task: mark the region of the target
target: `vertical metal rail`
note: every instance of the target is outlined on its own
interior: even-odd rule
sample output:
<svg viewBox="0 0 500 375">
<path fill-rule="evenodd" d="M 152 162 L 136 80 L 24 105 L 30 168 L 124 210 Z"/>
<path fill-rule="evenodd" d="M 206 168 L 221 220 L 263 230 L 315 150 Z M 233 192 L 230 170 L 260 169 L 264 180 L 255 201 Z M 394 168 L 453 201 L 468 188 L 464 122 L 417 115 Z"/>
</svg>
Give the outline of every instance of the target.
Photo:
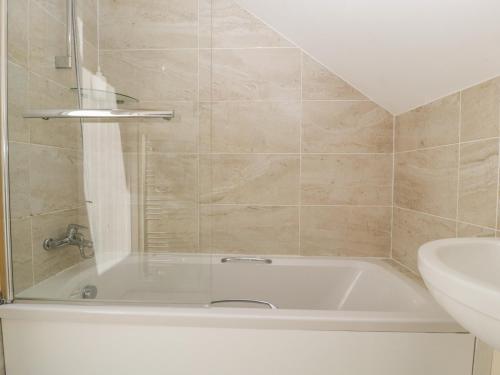
<svg viewBox="0 0 500 375">
<path fill-rule="evenodd" d="M 73 36 L 74 30 L 72 21 L 74 13 L 72 0 L 67 0 L 66 3 L 66 56 L 55 56 L 55 67 L 58 69 L 72 69 L 72 62 L 73 58 L 72 53 L 73 49 Z"/>
<path fill-rule="evenodd" d="M 12 302 L 14 295 L 12 275 L 12 258 L 10 234 L 9 184 L 8 143 L 7 114 L 7 84 L 7 66 L 8 62 L 7 53 L 7 0 L 0 0 L 0 140 L 1 144 L 0 167 L 1 169 L 0 174 L 1 182 L 0 186 L 1 192 L 0 208 L 2 212 L 0 218 L 2 222 L 0 233 L 0 244 L 1 248 L 0 255 L 0 263 L 2 302 Z"/>
</svg>

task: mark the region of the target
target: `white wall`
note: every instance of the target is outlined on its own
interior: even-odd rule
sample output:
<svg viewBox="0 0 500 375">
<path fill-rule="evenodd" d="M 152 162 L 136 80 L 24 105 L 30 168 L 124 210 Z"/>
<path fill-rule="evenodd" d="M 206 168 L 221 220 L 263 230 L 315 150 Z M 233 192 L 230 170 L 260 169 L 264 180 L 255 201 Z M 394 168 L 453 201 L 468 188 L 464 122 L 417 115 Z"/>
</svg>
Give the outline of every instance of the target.
<svg viewBox="0 0 500 375">
<path fill-rule="evenodd" d="M 368 0 L 237 0 L 241 5 L 279 31 L 377 103 L 396 115 L 500 74 L 500 2 L 495 0 L 419 0 L 407 1 L 385 0 L 374 1 Z"/>
</svg>

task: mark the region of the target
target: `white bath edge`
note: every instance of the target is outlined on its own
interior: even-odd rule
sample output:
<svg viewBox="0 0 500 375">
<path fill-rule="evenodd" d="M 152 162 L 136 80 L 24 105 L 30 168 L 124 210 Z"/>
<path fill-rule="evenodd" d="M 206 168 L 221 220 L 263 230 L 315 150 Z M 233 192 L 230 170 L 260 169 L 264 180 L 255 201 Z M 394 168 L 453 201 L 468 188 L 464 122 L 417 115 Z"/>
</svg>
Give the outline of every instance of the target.
<svg viewBox="0 0 500 375">
<path fill-rule="evenodd" d="M 201 309 L 151 306 L 99 305 L 92 306 L 77 304 L 68 305 L 58 304 L 32 303 L 23 302 L 0 306 L 0 319 L 23 320 L 81 322 L 113 324 L 155 325 L 169 326 L 235 328 L 335 331 L 384 332 L 446 333 L 467 333 L 458 324 L 444 320 L 440 322 L 435 320 L 435 316 L 431 315 L 427 318 L 422 313 L 408 321 L 406 314 L 388 313 L 378 313 L 377 319 L 369 319 L 373 312 L 363 312 L 343 311 L 334 313 L 321 311 L 315 311 L 309 315 L 300 310 L 275 311 L 237 308 L 209 308 Z"/>
</svg>

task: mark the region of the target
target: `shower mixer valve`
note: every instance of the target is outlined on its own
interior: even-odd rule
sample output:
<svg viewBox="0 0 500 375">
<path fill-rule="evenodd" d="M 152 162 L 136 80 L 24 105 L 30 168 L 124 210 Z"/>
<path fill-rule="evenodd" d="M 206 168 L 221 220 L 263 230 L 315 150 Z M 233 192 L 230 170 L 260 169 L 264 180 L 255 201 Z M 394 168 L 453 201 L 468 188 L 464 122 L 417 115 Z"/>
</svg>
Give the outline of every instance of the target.
<svg viewBox="0 0 500 375">
<path fill-rule="evenodd" d="M 66 235 L 64 238 L 58 239 L 54 239 L 50 238 L 43 241 L 43 248 L 47 251 L 66 246 L 76 246 L 79 248 L 80 254 L 82 258 L 87 259 L 94 257 L 94 251 L 88 254 L 86 253 L 85 248 L 93 249 L 93 242 L 84 238 L 84 234 L 80 232 L 80 229 L 86 229 L 86 227 L 81 225 L 75 224 L 69 224 L 67 228 Z"/>
</svg>

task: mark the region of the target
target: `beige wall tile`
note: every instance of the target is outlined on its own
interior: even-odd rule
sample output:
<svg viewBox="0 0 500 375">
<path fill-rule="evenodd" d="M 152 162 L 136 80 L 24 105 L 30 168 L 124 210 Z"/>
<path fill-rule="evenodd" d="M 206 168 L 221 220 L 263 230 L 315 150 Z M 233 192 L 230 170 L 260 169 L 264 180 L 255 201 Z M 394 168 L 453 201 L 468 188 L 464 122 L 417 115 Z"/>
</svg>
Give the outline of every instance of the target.
<svg viewBox="0 0 500 375">
<path fill-rule="evenodd" d="M 482 138 L 495 137 L 499 136 L 500 118 L 500 77 L 462 91 L 462 112 L 461 141 L 467 141 Z"/>
<path fill-rule="evenodd" d="M 300 50 L 292 48 L 262 48 L 258 49 L 221 49 L 212 51 L 212 100 L 239 100 L 243 99 L 254 100 L 276 100 L 281 99 L 292 100 L 300 98 L 300 81 L 301 75 Z"/>
<path fill-rule="evenodd" d="M 144 226 L 145 237 L 144 246 L 146 252 L 175 252 L 198 251 L 198 208 L 196 204 L 190 203 L 184 204 L 175 202 L 173 203 L 152 200 L 146 202 L 145 213 L 146 211 Z"/>
<path fill-rule="evenodd" d="M 98 63 L 99 53 L 97 47 L 90 43 L 84 40 L 81 50 L 81 56 L 80 56 L 83 75 L 82 73 L 83 77 L 87 76 L 94 77 L 98 70 Z M 83 82 L 82 87 L 86 88 L 91 86 L 87 84 L 84 77 L 82 80 Z M 95 104 L 93 102 L 93 107 Z"/>
<path fill-rule="evenodd" d="M 65 22 L 66 16 L 66 0 L 33 0 L 30 2 L 35 2 L 43 9 L 54 18 L 61 22 Z"/>
<path fill-rule="evenodd" d="M 303 151 L 316 153 L 329 152 L 392 152 L 393 144 L 393 116 L 383 109 L 372 102 L 352 101 L 333 102 L 329 101 L 304 101 L 303 106 L 303 135 L 302 139 Z"/>
<path fill-rule="evenodd" d="M 197 34 L 198 2 L 194 0 L 170 0 L 166 1 L 156 0 L 122 0 L 118 2 L 114 0 L 100 0 L 100 19 L 101 49 L 142 49 L 165 48 L 197 48 Z"/>
<path fill-rule="evenodd" d="M 23 113 L 27 108 L 28 96 L 28 72 L 26 68 L 9 62 L 8 67 L 8 112 L 8 131 L 9 141 L 25 142 L 29 142 L 30 138 L 29 129 L 28 121 L 23 118 Z"/>
<path fill-rule="evenodd" d="M 153 124 L 149 124 L 149 122 L 144 122 L 144 123 L 139 120 L 135 121 L 125 121 L 118 123 L 121 146 L 122 152 L 127 153 L 137 153 L 141 152 L 144 153 L 145 147 L 145 143 L 143 137 L 139 133 L 139 129 L 143 126 L 154 126 Z M 91 120 L 84 123 L 88 124 L 97 124 Z"/>
<path fill-rule="evenodd" d="M 413 211 L 400 209 L 395 207 L 394 210 L 393 227 L 392 254 L 394 258 L 413 270 L 418 272 L 417 263 L 418 250 L 420 246 L 429 241 L 446 238 L 451 238 L 455 237 L 456 231 L 456 225 L 454 221 L 443 219 Z"/>
<path fill-rule="evenodd" d="M 48 121 L 40 119 L 30 119 L 25 121 L 29 124 L 30 130 L 30 139 L 31 143 L 75 149 L 81 148 L 81 131 L 80 122 L 77 120 L 53 119 Z M 47 79 L 41 77 L 35 74 L 30 74 L 29 81 L 29 107 L 39 109 L 70 108 L 77 108 L 76 96 L 67 89 Z"/>
<path fill-rule="evenodd" d="M 213 15 L 212 23 L 213 27 L 212 32 L 212 46 L 216 48 L 239 47 L 237 48 L 254 47 L 290 47 L 292 44 L 268 26 L 238 5 L 234 0 L 214 0 L 212 13 Z"/>
<path fill-rule="evenodd" d="M 98 46 L 98 4 L 98 0 L 88 0 L 84 1 L 76 1 L 77 9 L 77 13 L 81 21 L 81 25 L 82 29 L 80 37 L 86 42 L 91 44 L 96 47 Z"/>
<path fill-rule="evenodd" d="M 456 219 L 458 153 L 458 146 L 453 145 L 432 149 L 397 153 L 395 163 L 395 204 L 400 207 L 422 211 L 436 215 Z"/>
<path fill-rule="evenodd" d="M 197 51 L 193 49 L 182 49 L 178 50 L 141 50 L 101 51 L 101 68 L 108 81 L 117 91 L 131 96 L 143 101 L 166 101 L 195 100 L 197 96 L 197 85 L 198 81 L 197 74 Z"/>
<path fill-rule="evenodd" d="M 495 231 L 496 230 L 469 224 L 463 223 L 457 223 L 457 237 L 495 237 Z"/>
<path fill-rule="evenodd" d="M 489 227 L 495 227 L 496 223 L 496 213 L 498 194 L 497 186 L 498 182 L 498 154 L 499 150 L 498 139 L 461 144 L 460 149 L 459 201 L 458 212 L 458 219 L 466 222 Z"/>
<path fill-rule="evenodd" d="M 18 143 L 9 142 L 9 172 L 10 213 L 12 218 L 19 218 L 31 215 L 30 178 L 30 145 Z"/>
<path fill-rule="evenodd" d="M 151 153 L 146 155 L 146 169 L 145 173 L 146 181 L 146 199 L 162 202 L 174 202 L 195 203 L 197 200 L 197 188 L 198 184 L 197 175 L 197 167 L 198 159 L 197 155 L 192 155 Z"/>
<path fill-rule="evenodd" d="M 299 198 L 299 156 L 261 155 L 216 155 L 202 159 L 201 170 L 202 179 L 201 184 L 202 202 L 206 203 L 282 205 L 297 205 Z"/>
<path fill-rule="evenodd" d="M 23 219 L 17 219 L 11 220 L 11 233 L 12 255 L 13 276 L 14 290 L 16 294 L 33 285 L 33 262 L 31 236 L 31 218 L 27 218 Z"/>
<path fill-rule="evenodd" d="M 303 204 L 362 205 L 392 205 L 392 169 L 393 159 L 391 154 L 387 155 L 306 155 L 302 157 L 301 187 Z"/>
<path fill-rule="evenodd" d="M 129 121 L 123 121 L 120 126 L 120 132 L 122 139 L 122 147 L 125 152 L 139 152 L 143 150 L 150 152 L 177 153 L 196 153 L 198 149 L 198 106 L 196 102 L 141 102 L 141 109 L 149 109 L 153 110 L 162 109 L 171 109 L 175 110 L 175 116 L 172 120 L 166 121 L 162 119 L 156 119 L 138 120 L 133 122 Z"/>
<path fill-rule="evenodd" d="M 31 145 L 30 148 L 29 176 L 30 184 L 31 206 L 32 213 L 36 215 L 41 213 L 78 207 L 83 204 L 81 193 L 82 188 L 81 184 L 82 178 L 82 159 L 80 153 L 76 151 L 58 148 L 43 146 Z"/>
<path fill-rule="evenodd" d="M 202 247 L 204 251 L 257 254 L 299 254 L 299 212 L 298 207 L 284 206 L 280 207 L 266 206 L 239 206 L 235 205 L 209 206 L 204 205 L 202 209 L 201 221 L 202 225 Z"/>
<path fill-rule="evenodd" d="M 75 73 L 73 69 L 55 69 L 54 62 L 54 56 L 66 56 L 66 44 L 65 40 L 66 32 L 66 28 L 65 24 L 55 18 L 36 3 L 33 0 L 30 4 L 29 39 L 29 58 L 30 70 L 54 81 L 66 87 L 74 87 L 75 83 Z"/>
<path fill-rule="evenodd" d="M 213 91 L 212 82 L 213 71 L 212 66 L 213 49 L 198 49 L 198 59 L 199 57 L 198 66 L 199 97 L 202 102 L 206 104 L 212 100 L 212 96 Z"/>
<path fill-rule="evenodd" d="M 8 27 L 8 59 L 16 62 L 16 63 L 26 67 L 28 64 L 28 44 L 29 0 L 15 0 L 13 1 L 8 1 L 8 14 L 9 18 Z"/>
<path fill-rule="evenodd" d="M 400 115 L 396 117 L 396 151 L 402 151 L 413 150 L 421 148 L 437 146 L 449 144 L 458 143 L 460 114 L 460 94 L 454 94 Z"/>
<path fill-rule="evenodd" d="M 332 99 L 355 100 L 366 100 L 366 97 L 350 85 L 334 74 L 307 54 L 303 53 L 303 98 L 307 100 L 325 100 Z"/>
<path fill-rule="evenodd" d="M 337 207 L 315 206 L 303 206 L 301 210 L 301 255 L 355 256 L 387 257 L 390 253 L 391 207 Z"/>
<path fill-rule="evenodd" d="M 198 38 L 199 48 L 211 48 L 212 44 L 213 20 L 212 22 L 213 6 L 213 0 L 198 0 Z"/>
<path fill-rule="evenodd" d="M 206 107 L 212 105 L 211 114 L 202 115 L 200 121 L 204 147 L 202 151 L 220 153 L 299 153 L 301 111 L 299 101 L 260 102 L 252 101 L 250 102 L 221 102 L 207 103 Z M 211 108 L 206 108 L 205 113 L 209 112 Z"/>
<path fill-rule="evenodd" d="M 72 246 L 68 246 L 48 251 L 43 249 L 43 241 L 48 238 L 60 238 L 65 236 L 68 224 L 82 224 L 81 217 L 81 210 L 76 210 L 60 211 L 60 212 L 36 216 L 32 218 L 32 239 L 34 270 L 34 281 L 37 283 L 59 272 L 80 262 L 81 259 L 78 247 Z"/>
</svg>

